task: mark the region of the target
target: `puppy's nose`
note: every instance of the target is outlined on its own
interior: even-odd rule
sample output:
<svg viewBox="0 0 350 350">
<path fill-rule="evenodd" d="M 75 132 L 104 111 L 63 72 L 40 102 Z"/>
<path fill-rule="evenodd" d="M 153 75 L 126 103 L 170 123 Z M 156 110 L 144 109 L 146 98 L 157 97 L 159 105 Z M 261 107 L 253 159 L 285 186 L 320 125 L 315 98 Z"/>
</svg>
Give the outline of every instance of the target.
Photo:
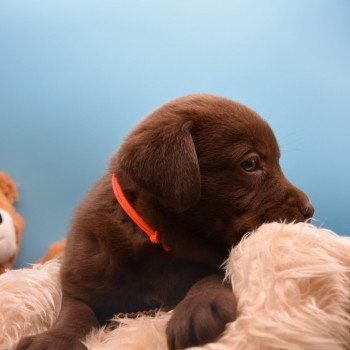
<svg viewBox="0 0 350 350">
<path fill-rule="evenodd" d="M 314 208 L 310 200 L 307 200 L 305 203 L 304 202 L 300 208 L 300 211 L 305 218 L 306 219 L 311 219 L 314 213 Z"/>
</svg>

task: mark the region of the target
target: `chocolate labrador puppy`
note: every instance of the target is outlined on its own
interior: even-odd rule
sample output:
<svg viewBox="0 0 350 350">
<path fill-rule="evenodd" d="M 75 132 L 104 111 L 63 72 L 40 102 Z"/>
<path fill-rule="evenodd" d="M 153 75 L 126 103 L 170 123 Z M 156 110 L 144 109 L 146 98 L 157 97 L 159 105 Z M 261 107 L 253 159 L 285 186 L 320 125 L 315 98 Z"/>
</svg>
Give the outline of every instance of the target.
<svg viewBox="0 0 350 350">
<path fill-rule="evenodd" d="M 179 349 L 215 340 L 223 331 L 226 323 L 235 320 L 236 300 L 231 290 L 223 282 L 221 265 L 228 255 L 230 247 L 238 242 L 246 232 L 253 230 L 263 223 L 276 220 L 305 221 L 313 215 L 313 208 L 307 196 L 284 177 L 279 164 L 280 152 L 274 135 L 268 124 L 251 109 L 230 100 L 205 94 L 196 94 L 177 99 L 162 106 L 141 122 L 126 139 L 111 161 L 109 170 L 89 193 L 76 212 L 69 235 L 61 275 L 63 294 L 62 309 L 53 329 L 39 335 L 22 339 L 18 345 L 17 350 L 51 350 L 86 349 L 80 340 L 95 327 L 105 323 L 113 314 L 140 311 L 169 306 L 176 306 L 166 329 L 169 349 Z"/>
</svg>

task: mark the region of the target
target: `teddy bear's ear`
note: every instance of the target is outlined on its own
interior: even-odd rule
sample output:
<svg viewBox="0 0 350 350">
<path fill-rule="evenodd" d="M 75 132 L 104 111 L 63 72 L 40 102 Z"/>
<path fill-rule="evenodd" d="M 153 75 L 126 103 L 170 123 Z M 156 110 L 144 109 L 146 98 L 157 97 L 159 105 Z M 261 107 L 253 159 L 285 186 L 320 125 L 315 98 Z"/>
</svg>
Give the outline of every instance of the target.
<svg viewBox="0 0 350 350">
<path fill-rule="evenodd" d="M 0 190 L 5 196 L 11 204 L 15 203 L 18 199 L 19 196 L 18 193 L 17 187 L 15 183 L 6 173 L 2 172 L 0 172 Z"/>
</svg>

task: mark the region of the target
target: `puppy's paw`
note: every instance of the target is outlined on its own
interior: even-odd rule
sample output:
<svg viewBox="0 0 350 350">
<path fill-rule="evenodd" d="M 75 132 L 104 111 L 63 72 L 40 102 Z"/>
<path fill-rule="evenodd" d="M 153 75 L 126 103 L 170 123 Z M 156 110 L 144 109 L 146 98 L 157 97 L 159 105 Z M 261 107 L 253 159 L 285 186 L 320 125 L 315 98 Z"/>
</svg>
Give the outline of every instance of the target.
<svg viewBox="0 0 350 350">
<path fill-rule="evenodd" d="M 33 336 L 26 337 L 20 340 L 20 341 L 17 345 L 16 350 L 77 350 L 88 350 L 80 341 L 75 338 L 62 334 L 61 335 L 52 331 L 48 331 L 43 333 Z"/>
<path fill-rule="evenodd" d="M 223 332 L 226 324 L 236 319 L 236 310 L 237 304 L 236 299 L 232 292 L 228 290 L 222 290 L 219 292 L 207 295 L 195 296 L 185 299 L 176 307 L 172 316 L 168 323 L 166 331 L 169 350 L 175 350 L 182 349 L 193 346 L 202 345 L 216 340 Z"/>
</svg>

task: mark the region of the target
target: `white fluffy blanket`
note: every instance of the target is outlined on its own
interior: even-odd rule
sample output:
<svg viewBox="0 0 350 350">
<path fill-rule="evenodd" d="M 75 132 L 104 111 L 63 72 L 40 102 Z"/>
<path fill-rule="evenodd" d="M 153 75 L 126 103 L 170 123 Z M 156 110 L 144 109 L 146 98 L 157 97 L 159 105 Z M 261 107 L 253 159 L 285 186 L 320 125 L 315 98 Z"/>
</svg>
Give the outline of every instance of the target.
<svg viewBox="0 0 350 350">
<path fill-rule="evenodd" d="M 283 224 L 273 223 L 263 225 L 257 230 L 244 238 L 240 244 L 232 250 L 225 266 L 227 278 L 231 280 L 233 290 L 238 299 L 238 319 L 227 325 L 225 333 L 216 342 L 192 349 L 200 350 L 255 350 L 259 349 L 312 350 L 325 350 L 350 349 L 350 238 L 338 236 L 328 230 L 317 228 L 309 224 Z M 11 350 L 20 337 L 40 332 L 49 328 L 55 320 L 59 311 L 61 296 L 58 278 L 59 266 L 58 261 L 51 261 L 43 265 L 36 265 L 31 269 L 12 270 L 0 276 L 0 350 Z M 132 350 L 166 350 L 165 327 L 171 313 L 160 312 L 156 317 L 141 317 L 137 319 L 123 319 L 123 326 L 111 331 L 102 328 L 91 333 L 84 342 L 89 349 L 100 350 L 109 349 Z"/>
</svg>

